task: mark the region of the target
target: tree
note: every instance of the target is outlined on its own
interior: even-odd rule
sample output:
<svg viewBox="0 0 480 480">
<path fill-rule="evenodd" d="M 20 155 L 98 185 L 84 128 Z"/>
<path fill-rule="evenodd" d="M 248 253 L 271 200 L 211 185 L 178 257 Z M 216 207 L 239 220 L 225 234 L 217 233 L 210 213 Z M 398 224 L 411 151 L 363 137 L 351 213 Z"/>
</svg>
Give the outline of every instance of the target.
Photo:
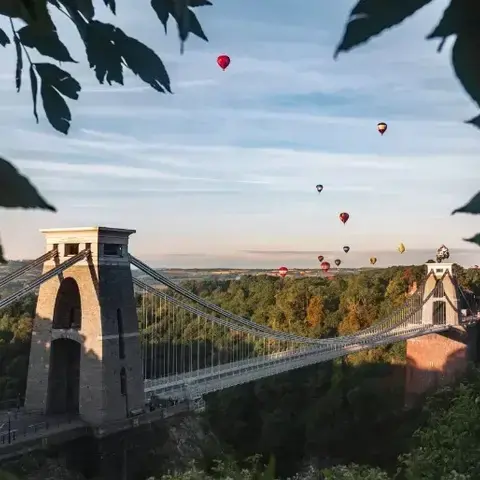
<svg viewBox="0 0 480 480">
<path fill-rule="evenodd" d="M 478 54 L 480 46 L 480 3 L 476 0 L 451 0 L 438 24 L 427 36 L 426 40 L 440 40 L 437 51 L 441 52 L 447 38 L 452 36 L 456 37 L 452 50 L 452 61 L 454 72 L 464 89 L 475 103 L 480 107 L 480 62 Z M 373 37 L 399 24 L 433 1 L 431 0 L 415 0 L 399 2 L 392 2 L 381 0 L 359 0 L 352 10 L 342 38 L 334 54 L 335 59 L 340 52 L 346 52 L 365 43 Z M 480 190 L 467 204 L 453 211 L 451 215 L 458 213 L 480 214 Z M 480 114 L 465 122 L 480 129 Z M 464 240 L 480 246 L 480 233 Z"/>
<path fill-rule="evenodd" d="M 309 327 L 314 328 L 316 327 L 324 321 L 325 317 L 324 307 L 324 303 L 322 297 L 318 296 L 313 296 L 310 300 L 308 304 L 307 311 L 307 315 L 306 320 Z"/>
<path fill-rule="evenodd" d="M 0 3 L 0 15 L 9 18 L 11 30 L 8 34 L 0 28 L 0 47 L 15 47 L 17 59 L 15 73 L 15 81 L 17 92 L 22 88 L 25 62 L 27 67 L 33 104 L 33 116 L 39 121 L 37 102 L 39 92 L 45 115 L 52 127 L 63 134 L 68 134 L 72 118 L 66 99 L 78 100 L 82 86 L 69 72 L 50 62 L 35 58 L 38 54 L 63 64 L 78 63 L 71 56 L 67 47 L 59 36 L 51 12 L 57 10 L 69 19 L 84 45 L 90 68 L 94 70 L 98 82 L 123 85 L 125 67 L 159 93 L 172 93 L 169 76 L 163 62 L 153 50 L 114 25 L 96 20 L 93 0 L 5 0 Z M 34 186 L 7 161 L 0 157 L 0 207 L 55 210 L 39 193 Z M 167 34 L 167 23 L 170 16 L 176 21 L 182 54 L 185 41 L 191 33 L 208 42 L 208 40 L 194 12 L 195 7 L 213 5 L 209 0 L 151 0 L 151 6 Z M 114 16 L 116 12 L 116 0 L 104 0 L 105 5 Z M 0 263 L 5 263 L 2 247 L 0 243 Z"/>
</svg>

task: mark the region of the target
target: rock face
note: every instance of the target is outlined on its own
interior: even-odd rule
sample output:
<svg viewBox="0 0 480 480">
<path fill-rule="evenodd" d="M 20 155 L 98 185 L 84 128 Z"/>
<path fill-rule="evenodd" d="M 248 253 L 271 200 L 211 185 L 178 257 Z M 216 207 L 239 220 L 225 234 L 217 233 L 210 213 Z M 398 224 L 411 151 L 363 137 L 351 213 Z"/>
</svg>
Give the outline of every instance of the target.
<svg viewBox="0 0 480 480">
<path fill-rule="evenodd" d="M 219 442 L 211 432 L 202 417 L 191 413 L 176 416 L 166 422 L 166 437 L 161 448 L 162 452 L 162 457 L 167 460 L 167 470 L 181 470 L 188 466 L 192 461 L 201 461 L 207 456 L 217 456 L 221 454 L 221 447 Z"/>
</svg>

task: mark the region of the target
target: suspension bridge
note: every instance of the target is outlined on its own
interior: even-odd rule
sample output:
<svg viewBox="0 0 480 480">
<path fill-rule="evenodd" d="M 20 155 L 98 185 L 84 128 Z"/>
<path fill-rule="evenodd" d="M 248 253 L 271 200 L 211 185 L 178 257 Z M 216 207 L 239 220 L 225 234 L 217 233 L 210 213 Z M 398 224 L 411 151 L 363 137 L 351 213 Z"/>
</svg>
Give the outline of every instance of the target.
<svg viewBox="0 0 480 480">
<path fill-rule="evenodd" d="M 144 412 L 153 399 L 198 402 L 209 393 L 268 377 L 375 347 L 460 328 L 477 321 L 476 307 L 458 286 L 454 277 L 451 264 L 427 264 L 427 274 L 422 283 L 400 308 L 365 329 L 351 335 L 319 339 L 276 330 L 225 310 L 188 290 L 147 265 L 128 252 L 128 240 L 133 230 L 94 227 L 86 228 L 43 230 L 47 245 L 46 253 L 0 280 L 0 289 L 21 278 L 28 272 L 43 266 L 43 273 L 15 292 L 0 299 L 0 311 L 38 290 L 37 309 L 33 327 L 25 408 L 50 414 L 75 413 L 89 424 L 100 425 Z M 132 275 L 132 266 L 152 280 L 148 283 Z M 462 313 L 461 304 L 467 305 L 468 313 Z"/>
</svg>

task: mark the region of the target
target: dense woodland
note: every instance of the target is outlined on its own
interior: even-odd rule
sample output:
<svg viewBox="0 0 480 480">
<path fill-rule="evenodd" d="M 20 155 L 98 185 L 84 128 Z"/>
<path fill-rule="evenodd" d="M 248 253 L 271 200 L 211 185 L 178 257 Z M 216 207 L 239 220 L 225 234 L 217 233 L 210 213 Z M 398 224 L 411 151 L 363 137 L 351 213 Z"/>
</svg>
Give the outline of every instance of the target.
<svg viewBox="0 0 480 480">
<path fill-rule="evenodd" d="M 408 450 L 413 432 L 425 422 L 426 416 L 415 410 L 406 412 L 403 408 L 405 345 L 398 343 L 295 371 L 213 394 L 208 397 L 205 419 L 221 443 L 224 454 L 229 458 L 227 468 L 236 462 L 242 469 L 246 458 L 259 454 L 260 464 L 272 457 L 276 459 L 276 474 L 283 477 L 296 474 L 306 463 L 320 469 L 329 468 L 333 465 L 354 463 L 376 465 L 392 475 L 397 467 L 397 457 Z M 230 311 L 276 329 L 313 337 L 325 337 L 352 333 L 368 326 L 389 314 L 405 302 L 414 284 L 420 284 L 425 270 L 424 265 L 372 270 L 327 279 L 322 276 L 284 280 L 267 276 L 246 276 L 236 281 L 191 281 L 183 283 L 186 288 Z M 24 394 L 31 325 L 36 299 L 33 295 L 2 311 L 0 318 L 0 400 L 14 399 Z M 185 346 L 193 339 L 212 355 L 229 357 L 228 344 L 220 331 L 213 330 L 204 338 L 195 338 L 195 319 L 190 319 L 191 327 L 168 332 L 168 338 L 173 339 L 176 346 L 176 356 L 189 355 Z M 480 271 L 455 267 L 460 284 L 480 295 Z M 161 330 L 147 336 L 148 341 L 160 343 L 166 339 L 166 332 Z M 144 323 L 144 299 L 137 297 L 141 327 L 147 329 Z M 379 476 L 333 476 L 328 478 L 388 478 Z M 213 464 L 207 455 L 201 467 L 209 471 Z M 467 388 L 479 388 L 479 380 Z"/>
</svg>

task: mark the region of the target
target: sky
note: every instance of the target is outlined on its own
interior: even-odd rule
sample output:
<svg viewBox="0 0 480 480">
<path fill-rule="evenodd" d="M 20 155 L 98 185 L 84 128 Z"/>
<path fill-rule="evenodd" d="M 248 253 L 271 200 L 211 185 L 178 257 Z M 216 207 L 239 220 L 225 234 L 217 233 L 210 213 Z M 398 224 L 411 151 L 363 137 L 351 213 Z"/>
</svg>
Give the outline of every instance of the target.
<svg viewBox="0 0 480 480">
<path fill-rule="evenodd" d="M 137 229 L 131 240 L 130 252 L 156 267 L 316 267 L 319 253 L 330 259 L 341 258 L 346 266 L 366 266 L 371 255 L 377 256 L 379 265 L 420 263 L 432 257 L 443 242 L 451 249 L 452 260 L 468 266 L 480 262 L 480 250 L 462 240 L 480 231 L 479 221 L 468 215 L 449 216 L 453 209 L 467 202 L 479 188 L 478 152 L 480 132 L 462 122 L 478 114 L 452 73 L 448 43 L 441 54 L 436 53 L 438 43 L 423 40 L 439 19 L 447 2 L 438 0 L 398 27 L 334 61 L 333 54 L 354 1 L 338 0 L 327 8 L 317 0 L 262 2 L 255 0 L 225 0 L 196 11 L 210 42 L 191 37 L 182 56 L 173 22 L 167 37 L 148 4 L 138 9 L 138 0 L 119 2 L 117 18 L 96 1 L 98 19 L 112 22 L 154 49 L 164 61 L 172 81 L 173 95 L 161 95 L 130 74 L 123 87 L 99 85 L 88 65 L 80 40 L 65 18 L 59 18 L 59 32 L 79 65 L 62 64 L 83 84 L 79 101 L 68 101 L 74 118 L 68 138 L 52 130 L 42 111 L 39 125 L 33 119 L 28 74 L 20 94 L 14 93 L 14 47 L 0 50 L 0 155 L 12 161 L 59 210 L 56 214 L 38 211 L 0 210 L 0 235 L 8 258 L 34 258 L 44 252 L 44 240 L 38 229 L 97 225 Z M 224 73 L 215 63 L 219 54 L 228 54 L 233 62 Z M 389 129 L 382 138 L 375 129 L 378 122 L 387 121 Z M 337 216 L 344 210 L 351 215 L 345 227 Z M 395 250 L 401 241 L 408 249 L 402 256 Z M 314 188 L 317 183 L 325 185 L 320 196 Z M 344 245 L 352 247 L 347 256 L 341 251 Z M 43 58 L 34 51 L 31 56 L 39 62 Z M 9 24 L 0 24 L 9 33 Z"/>
</svg>

